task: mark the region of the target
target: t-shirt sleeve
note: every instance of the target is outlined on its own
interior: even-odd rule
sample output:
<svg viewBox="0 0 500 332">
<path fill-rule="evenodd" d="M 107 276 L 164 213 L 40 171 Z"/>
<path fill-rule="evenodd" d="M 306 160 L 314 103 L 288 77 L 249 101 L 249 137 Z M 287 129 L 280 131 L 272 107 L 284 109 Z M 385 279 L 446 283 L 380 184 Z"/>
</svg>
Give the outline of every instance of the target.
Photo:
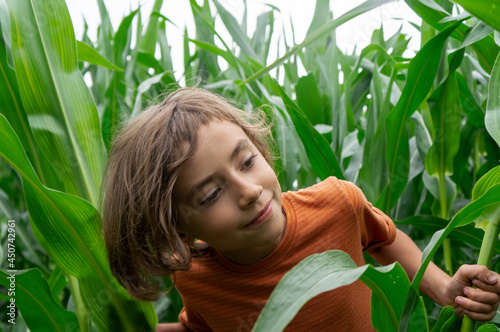
<svg viewBox="0 0 500 332">
<path fill-rule="evenodd" d="M 394 241 L 396 234 L 396 228 L 392 220 L 383 212 L 368 202 L 365 196 L 359 188 L 349 181 L 338 180 L 352 204 L 357 218 L 360 230 L 363 249 L 364 250 L 390 245 Z"/>
<path fill-rule="evenodd" d="M 180 313 L 178 317 L 180 322 L 187 326 L 191 330 L 195 332 L 200 332 L 211 331 L 210 327 L 206 323 L 203 319 L 190 305 L 185 299 L 181 294 L 184 306 Z"/>
</svg>

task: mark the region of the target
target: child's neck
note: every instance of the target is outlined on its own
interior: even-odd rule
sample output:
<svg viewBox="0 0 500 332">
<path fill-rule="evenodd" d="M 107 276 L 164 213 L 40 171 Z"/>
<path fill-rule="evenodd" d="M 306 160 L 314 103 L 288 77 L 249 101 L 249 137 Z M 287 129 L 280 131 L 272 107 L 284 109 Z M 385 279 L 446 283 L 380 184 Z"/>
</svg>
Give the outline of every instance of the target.
<svg viewBox="0 0 500 332">
<path fill-rule="evenodd" d="M 220 251 L 224 257 L 236 263 L 244 265 L 248 265 L 256 263 L 269 255 L 278 247 L 282 240 L 286 231 L 287 219 L 284 210 L 282 214 L 283 218 L 283 230 L 278 238 L 274 242 L 269 245 L 260 247 L 256 247 L 250 250 L 246 250 L 241 252 L 228 252 Z"/>
</svg>

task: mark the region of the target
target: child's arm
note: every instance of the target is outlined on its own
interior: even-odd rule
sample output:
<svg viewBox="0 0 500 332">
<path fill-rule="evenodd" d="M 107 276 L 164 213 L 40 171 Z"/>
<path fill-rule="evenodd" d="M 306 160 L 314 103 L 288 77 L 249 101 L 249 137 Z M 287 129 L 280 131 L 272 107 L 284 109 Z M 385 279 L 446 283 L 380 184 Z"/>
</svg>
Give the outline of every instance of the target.
<svg viewBox="0 0 500 332">
<path fill-rule="evenodd" d="M 191 331 L 187 326 L 179 322 L 180 323 L 168 323 L 158 324 L 155 330 L 155 332 L 187 332 Z"/>
<path fill-rule="evenodd" d="M 499 303 L 500 284 L 499 275 L 483 266 L 475 265 L 462 265 L 452 278 L 431 262 L 427 268 L 419 289 L 441 306 L 452 306 L 459 315 L 466 314 L 476 321 L 489 321 L 495 316 Z M 411 280 L 421 265 L 422 252 L 408 236 L 398 229 L 396 237 L 391 245 L 366 251 L 380 264 L 385 265 L 398 261 L 403 267 Z M 472 285 L 479 287 L 475 290 Z"/>
</svg>

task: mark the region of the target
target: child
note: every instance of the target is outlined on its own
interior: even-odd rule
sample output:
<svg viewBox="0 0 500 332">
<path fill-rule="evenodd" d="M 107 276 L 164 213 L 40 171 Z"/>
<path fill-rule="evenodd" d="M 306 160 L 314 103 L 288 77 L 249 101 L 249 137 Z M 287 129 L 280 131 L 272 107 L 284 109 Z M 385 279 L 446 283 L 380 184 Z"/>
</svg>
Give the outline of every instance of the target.
<svg viewBox="0 0 500 332">
<path fill-rule="evenodd" d="M 105 240 L 112 272 L 129 293 L 138 299 L 152 301 L 159 297 L 159 285 L 154 276 L 172 276 L 184 304 L 177 323 L 159 324 L 156 331 L 250 331 L 273 289 L 285 273 L 307 256 L 335 248 L 347 252 L 359 266 L 365 264 L 362 251 L 366 250 L 375 260 L 384 265 L 398 260 L 411 278 L 420 266 L 422 252 L 404 233 L 396 229 L 390 218 L 367 202 L 361 191 L 351 183 L 332 177 L 307 189 L 282 194 L 277 178 L 271 166 L 271 159 L 266 140 L 271 136 L 262 119 L 253 125 L 247 120 L 248 114 L 235 108 L 221 98 L 201 89 L 184 89 L 171 94 L 160 104 L 145 111 L 130 123 L 117 138 L 111 150 L 106 172 L 103 219 Z M 442 306 L 452 305 L 459 314 L 465 313 L 475 320 L 485 321 L 493 319 L 499 304 L 500 283 L 497 274 L 481 266 L 462 266 L 452 278 L 431 263 L 425 274 L 420 289 Z M 370 289 L 358 280 L 353 284 L 320 295 L 307 302 L 286 329 L 296 331 L 311 330 L 362 331 L 372 330 L 370 316 Z"/>
</svg>

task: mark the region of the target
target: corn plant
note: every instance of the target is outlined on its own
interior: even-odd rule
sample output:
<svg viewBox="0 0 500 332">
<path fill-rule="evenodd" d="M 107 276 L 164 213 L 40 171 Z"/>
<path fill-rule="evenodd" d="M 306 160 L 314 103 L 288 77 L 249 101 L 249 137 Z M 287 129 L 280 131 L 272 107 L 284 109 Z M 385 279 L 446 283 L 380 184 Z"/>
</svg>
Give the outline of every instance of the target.
<svg viewBox="0 0 500 332">
<path fill-rule="evenodd" d="M 452 273 L 459 264 L 477 262 L 477 249 L 482 246 L 479 263 L 497 268 L 500 249 L 497 232 L 498 166 L 500 158 L 499 81 L 499 9 L 494 0 L 475 2 L 460 0 L 455 4 L 447 0 L 405 1 L 422 19 L 422 25 L 412 24 L 421 34 L 421 47 L 413 58 L 407 55 L 409 39 L 400 30 L 387 38 L 383 26 L 373 32 L 370 43 L 358 52 L 344 53 L 336 45 L 336 27 L 391 0 L 369 0 L 334 20 L 329 0 L 316 0 L 314 17 L 304 40 L 297 42 L 274 24 L 279 11 L 273 5 L 257 17 L 255 33 L 248 35 L 246 10 L 240 23 L 218 0 L 190 1 L 197 33 L 191 37 L 184 28 L 184 69 L 174 71 L 166 30 L 174 27 L 167 16 L 161 14 L 162 0 L 156 0 L 145 26 L 139 9 L 129 12 L 114 32 L 104 1 L 97 0 L 101 21 L 96 41 L 85 33 L 75 37 L 64 0 L 0 0 L 1 43 L 0 55 L 1 83 L 0 207 L 3 265 L 7 245 L 6 220 L 17 220 L 17 305 L 20 311 L 17 328 L 35 330 L 153 330 L 157 321 L 175 321 L 182 304 L 175 290 L 153 305 L 133 300 L 110 274 L 100 233 L 99 197 L 100 180 L 109 147 L 117 130 L 153 100 L 184 82 L 212 89 L 240 103 L 248 110 L 261 107 L 273 121 L 277 175 L 283 190 L 294 190 L 311 185 L 331 175 L 357 183 L 369 200 L 386 213 L 425 250 L 421 268 L 411 283 L 398 263 L 387 267 L 355 266 L 343 252 L 327 252 L 307 259 L 292 270 L 278 287 L 257 322 L 254 330 L 273 331 L 284 328 L 304 303 L 296 301 L 295 294 L 306 294 L 306 298 L 341 285 L 336 282 L 339 276 L 351 283 L 359 278 L 373 288 L 372 325 L 380 330 L 457 330 L 462 322 L 450 307 L 440 310 L 417 291 L 424 270 L 431 260 Z M 220 20 L 232 39 L 224 40 L 215 28 L 215 19 Z M 284 48 L 270 55 L 270 44 L 277 40 Z M 9 285 L 7 269 L 1 269 L 0 284 Z M 482 231 L 472 225 L 474 220 L 488 229 L 484 242 Z M 273 311 L 277 303 L 289 303 L 283 312 Z M 324 276 L 324 282 L 314 286 L 315 277 Z M 9 301 L 9 297 L 1 293 L 0 301 Z"/>
</svg>

